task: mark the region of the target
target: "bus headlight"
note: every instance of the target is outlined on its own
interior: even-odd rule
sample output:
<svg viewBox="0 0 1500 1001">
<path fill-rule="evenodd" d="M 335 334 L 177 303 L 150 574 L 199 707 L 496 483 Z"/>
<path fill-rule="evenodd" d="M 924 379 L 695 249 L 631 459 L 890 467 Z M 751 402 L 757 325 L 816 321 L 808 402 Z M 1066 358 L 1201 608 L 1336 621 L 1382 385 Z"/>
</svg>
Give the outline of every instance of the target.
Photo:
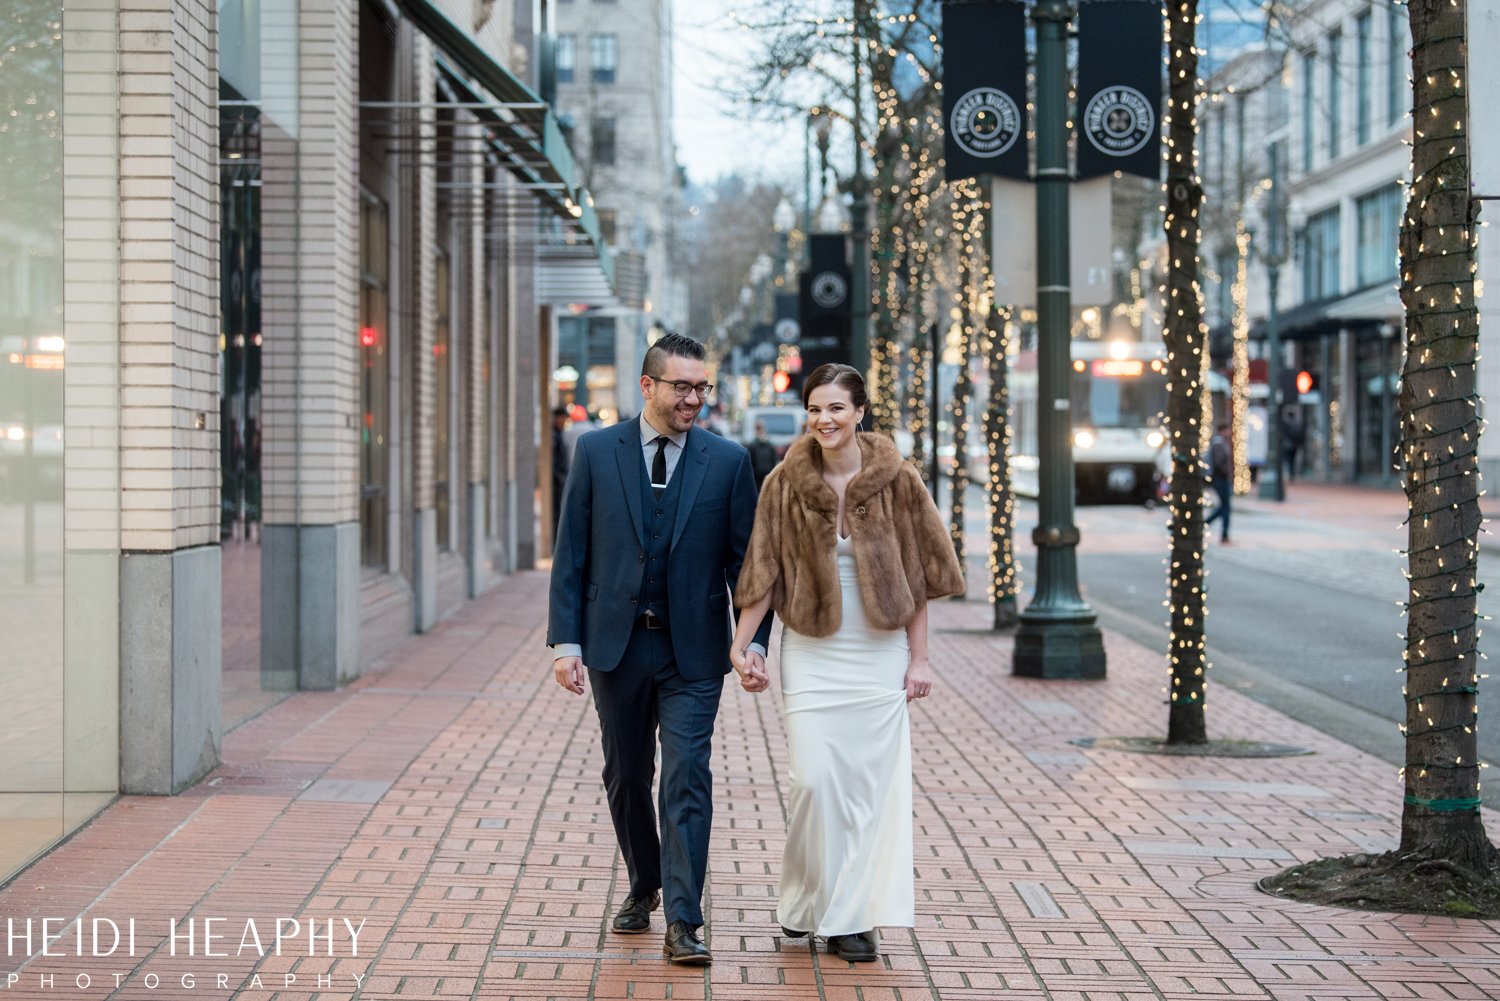
<svg viewBox="0 0 1500 1001">
<path fill-rule="evenodd" d="M 1146 437 L 1146 443 L 1151 449 L 1160 448 L 1166 441 L 1165 435 L 1160 430 L 1151 430 Z"/>
<path fill-rule="evenodd" d="M 1076 447 L 1086 449 L 1092 447 L 1095 442 L 1095 435 L 1091 430 L 1085 429 L 1080 429 L 1074 432 L 1073 438 L 1073 442 Z"/>
</svg>

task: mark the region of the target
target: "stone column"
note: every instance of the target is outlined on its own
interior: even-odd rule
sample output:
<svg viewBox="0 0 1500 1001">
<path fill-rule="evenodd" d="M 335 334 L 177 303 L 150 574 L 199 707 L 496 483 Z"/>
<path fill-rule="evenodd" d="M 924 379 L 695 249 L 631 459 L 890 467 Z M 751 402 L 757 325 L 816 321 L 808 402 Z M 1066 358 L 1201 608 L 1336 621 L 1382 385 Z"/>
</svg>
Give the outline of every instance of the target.
<svg viewBox="0 0 1500 1001">
<path fill-rule="evenodd" d="M 120 345 L 120 675 L 121 789 L 131 793 L 176 793 L 202 776 L 219 762 L 221 669 L 219 507 L 219 215 L 216 5 L 210 0 L 137 0 L 119 13 Z"/>
<path fill-rule="evenodd" d="M 296 106 L 273 116 L 280 103 L 267 100 L 263 136 L 263 392 L 262 675 L 269 687 L 327 690 L 358 676 L 360 615 L 359 437 L 360 429 L 358 124 L 358 7 L 338 0 L 276 1 L 296 13 Z"/>
<path fill-rule="evenodd" d="M 413 365 L 412 430 L 413 452 L 414 555 L 413 578 L 415 628 L 419 633 L 431 628 L 437 621 L 437 552 L 435 496 L 435 367 L 433 358 L 436 272 L 436 149 L 434 54 L 431 40 L 418 33 L 413 48 L 415 99 L 420 105 L 416 113 L 416 160 L 403 173 L 417 183 L 415 246 L 407 248 L 417 264 L 415 310 L 410 327 L 415 342 L 409 356 Z"/>
</svg>

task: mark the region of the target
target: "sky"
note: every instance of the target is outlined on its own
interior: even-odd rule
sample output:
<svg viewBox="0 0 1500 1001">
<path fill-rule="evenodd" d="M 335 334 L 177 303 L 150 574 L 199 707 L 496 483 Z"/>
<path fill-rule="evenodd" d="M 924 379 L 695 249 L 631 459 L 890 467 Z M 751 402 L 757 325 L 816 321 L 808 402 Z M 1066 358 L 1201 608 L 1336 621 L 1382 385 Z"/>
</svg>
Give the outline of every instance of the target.
<svg viewBox="0 0 1500 1001">
<path fill-rule="evenodd" d="M 731 12 L 752 6 L 754 0 L 675 0 L 674 11 L 676 34 L 674 50 L 674 134 L 679 158 L 691 182 L 704 185 L 719 176 L 738 173 L 748 179 L 782 183 L 794 191 L 801 188 L 805 139 L 804 120 L 774 123 L 751 121 L 747 113 L 716 89 L 734 78 L 734 69 L 744 65 L 751 43 L 747 33 L 737 27 Z M 1257 0 L 1204 0 L 1200 44 L 1213 46 L 1205 71 L 1243 46 L 1257 41 L 1261 34 Z"/>
<path fill-rule="evenodd" d="M 744 65 L 749 44 L 748 35 L 737 27 L 730 13 L 746 0 L 679 0 L 674 4 L 676 27 L 675 50 L 674 134 L 680 160 L 693 183 L 705 184 L 717 177 L 738 172 L 742 176 L 800 186 L 802 171 L 803 121 L 776 123 L 754 122 L 725 95 L 714 89 L 733 79 L 733 69 Z"/>
</svg>

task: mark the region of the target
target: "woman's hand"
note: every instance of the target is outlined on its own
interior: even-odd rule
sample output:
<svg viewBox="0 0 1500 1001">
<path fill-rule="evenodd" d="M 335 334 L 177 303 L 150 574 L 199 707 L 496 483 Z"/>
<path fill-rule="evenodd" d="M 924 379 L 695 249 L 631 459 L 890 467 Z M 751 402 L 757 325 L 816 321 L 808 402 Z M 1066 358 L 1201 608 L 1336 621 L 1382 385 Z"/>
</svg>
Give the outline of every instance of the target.
<svg viewBox="0 0 1500 1001">
<path fill-rule="evenodd" d="M 750 653 L 736 646 L 732 646 L 730 653 L 732 665 L 739 676 L 742 687 L 745 691 L 754 693 L 765 690 L 769 685 L 769 678 L 763 661 L 758 653 Z"/>
<path fill-rule="evenodd" d="M 931 691 L 933 679 L 929 660 L 925 657 L 911 659 L 905 677 L 906 702 L 927 697 Z"/>
</svg>

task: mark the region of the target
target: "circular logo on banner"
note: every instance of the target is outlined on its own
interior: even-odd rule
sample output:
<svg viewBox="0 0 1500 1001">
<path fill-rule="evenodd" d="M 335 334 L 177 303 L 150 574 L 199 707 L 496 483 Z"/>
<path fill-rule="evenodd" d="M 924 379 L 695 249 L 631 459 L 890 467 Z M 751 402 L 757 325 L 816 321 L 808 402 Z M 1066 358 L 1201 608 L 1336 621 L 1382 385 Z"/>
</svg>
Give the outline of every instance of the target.
<svg viewBox="0 0 1500 1001">
<path fill-rule="evenodd" d="M 1100 91 L 1089 101 L 1083 116 L 1084 131 L 1093 146 L 1106 155 L 1121 157 L 1130 155 L 1144 148 L 1156 130 L 1156 113 L 1145 97 L 1136 89 L 1125 86 L 1111 86 Z"/>
<path fill-rule="evenodd" d="M 778 343 L 785 344 L 791 344 L 798 341 L 800 334 L 800 327 L 796 319 L 784 318 L 775 323 L 773 330 L 773 336 Z"/>
<path fill-rule="evenodd" d="M 847 295 L 847 284 L 843 276 L 835 272 L 824 272 L 815 276 L 811 284 L 811 296 L 815 304 L 825 309 L 833 309 L 843 304 Z"/>
<path fill-rule="evenodd" d="M 997 157 L 1009 150 L 1021 133 L 1021 115 L 1015 101 L 1002 91 L 989 87 L 981 87 L 968 91 L 957 100 L 950 115 L 950 133 L 961 149 L 973 156 L 981 158 Z"/>
</svg>

